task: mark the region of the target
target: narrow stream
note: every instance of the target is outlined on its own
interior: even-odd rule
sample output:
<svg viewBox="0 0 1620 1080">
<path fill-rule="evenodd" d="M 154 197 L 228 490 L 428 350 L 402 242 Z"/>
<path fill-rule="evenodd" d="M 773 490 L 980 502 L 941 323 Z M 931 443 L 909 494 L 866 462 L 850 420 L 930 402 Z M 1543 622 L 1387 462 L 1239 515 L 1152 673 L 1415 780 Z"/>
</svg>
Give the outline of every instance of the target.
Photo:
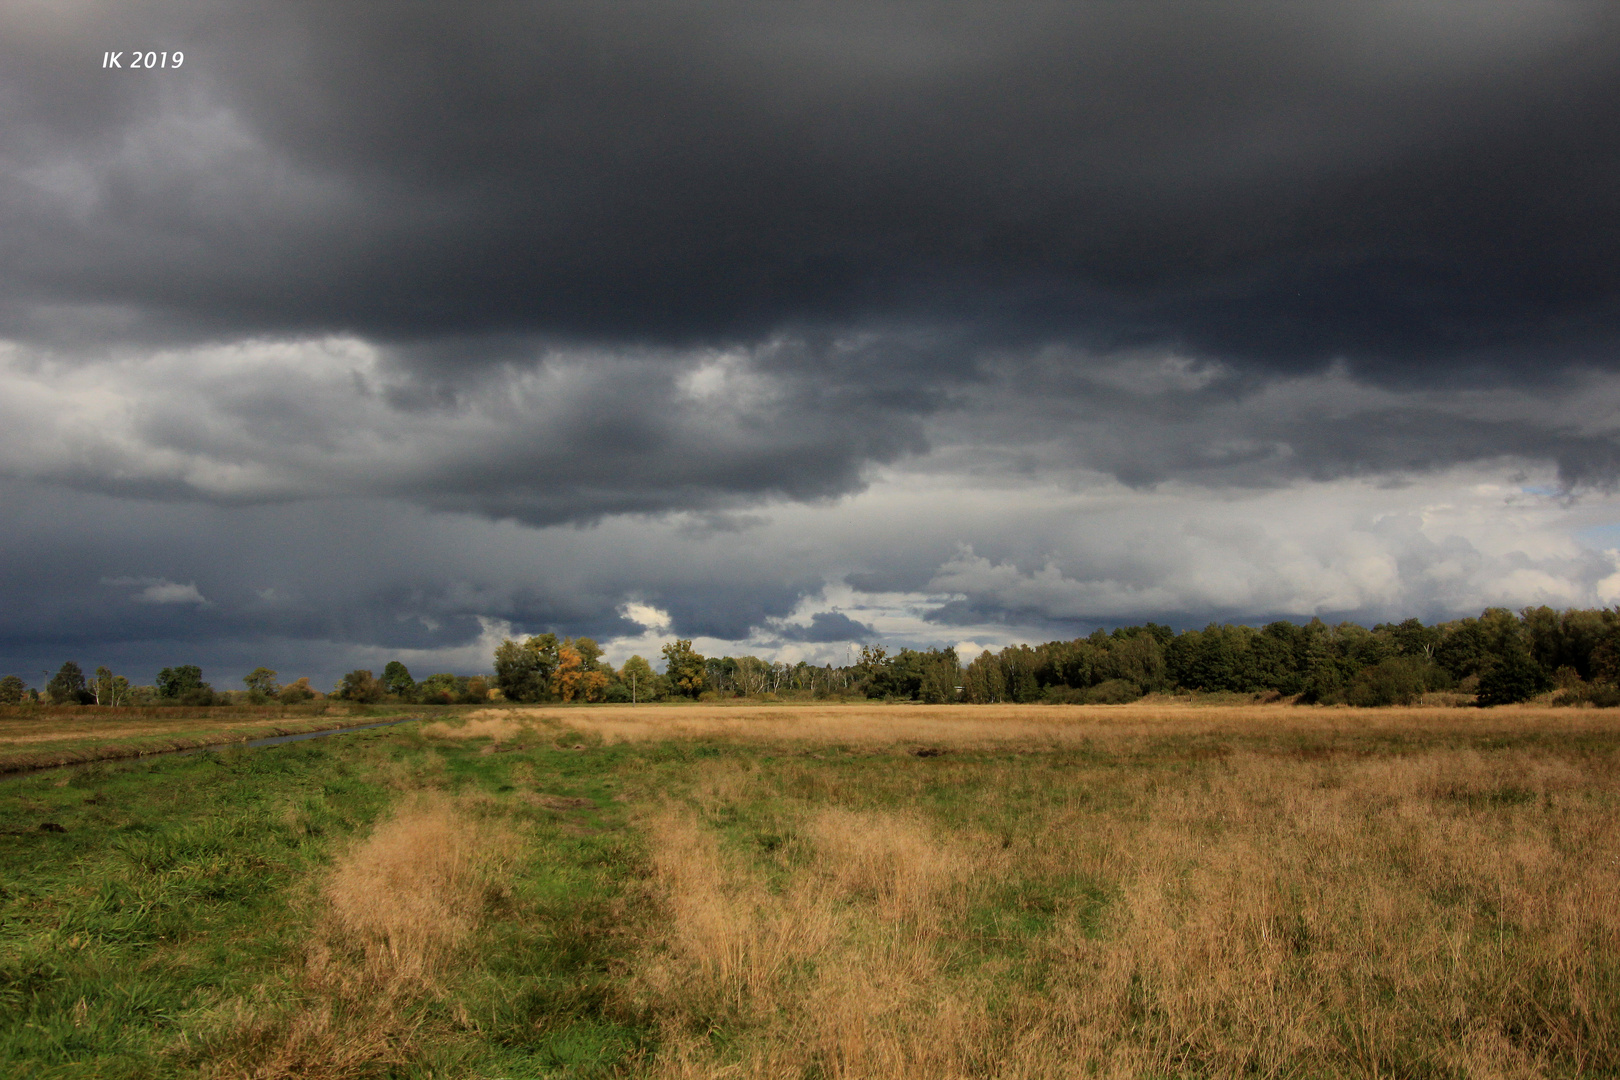
<svg viewBox="0 0 1620 1080">
<path fill-rule="evenodd" d="M 142 755 L 142 760 L 152 757 L 211 752 L 234 748 L 254 748 L 343 734 L 387 726 L 391 726 L 423 719 L 423 717 L 414 716 L 325 730 L 282 735 L 253 740 L 187 748 Z"/>
</svg>

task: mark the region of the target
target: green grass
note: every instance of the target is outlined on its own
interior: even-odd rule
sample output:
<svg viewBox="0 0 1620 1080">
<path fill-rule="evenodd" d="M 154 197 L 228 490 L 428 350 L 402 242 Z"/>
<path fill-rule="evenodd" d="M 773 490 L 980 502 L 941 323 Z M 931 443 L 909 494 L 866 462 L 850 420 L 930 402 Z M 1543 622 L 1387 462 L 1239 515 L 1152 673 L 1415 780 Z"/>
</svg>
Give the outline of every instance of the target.
<svg viewBox="0 0 1620 1080">
<path fill-rule="evenodd" d="M 0 1075 L 20 1078 L 205 1076 L 247 1040 L 244 1009 L 272 1029 L 310 1007 L 306 954 L 320 921 L 323 871 L 415 790 L 440 789 L 521 833 L 527 846 L 503 893 L 491 898 L 475 938 L 435 989 L 403 1005 L 406 1028 L 419 1034 L 394 1060 L 385 1054 L 342 1075 L 589 1078 L 656 1073 L 682 1014 L 648 988 L 642 967 L 665 956 L 663 916 L 643 824 L 662 807 L 694 816 L 734 860 L 780 896 L 814 869 L 818 855 L 806 825 L 820 807 L 915 817 L 998 870 L 978 878 L 941 925 L 939 986 L 975 994 L 993 1030 L 1016 1030 L 1048 995 L 1074 994 L 1078 960 L 1054 942 L 1067 932 L 1102 949 L 1130 940 L 1127 870 L 1099 871 L 1097 860 L 1043 858 L 1055 846 L 1084 853 L 1090 838 L 1175 827 L 1211 852 L 1284 814 L 1263 784 L 1244 795 L 1260 826 L 1235 824 L 1216 814 L 1178 820 L 1175 799 L 1208 800 L 1229 788 L 1233 755 L 1272 762 L 1286 783 L 1331 793 L 1346 768 L 1433 752 L 1521 762 L 1480 779 L 1438 783 L 1421 804 L 1508 843 L 1515 830 L 1579 849 L 1565 803 L 1615 809 L 1612 792 L 1548 787 L 1527 769 L 1544 759 L 1602 775 L 1614 762 L 1613 744 L 1590 732 L 1473 736 L 1435 729 L 1327 736 L 1191 735 L 1053 749 L 962 749 L 920 758 L 908 748 L 761 746 L 698 739 L 611 745 L 546 722 L 522 751 L 483 754 L 487 740 L 432 740 L 413 728 L 389 728 L 270 748 L 115 762 L 0 780 Z M 1572 1006 L 1525 961 L 1523 929 L 1493 907 L 1501 899 L 1400 837 L 1378 808 L 1410 794 L 1370 787 L 1366 811 L 1391 880 L 1409 881 L 1470 952 L 1482 1010 L 1491 994 L 1523 1030 L 1501 1034 L 1539 1053 L 1549 1075 L 1602 1075 L 1615 1063 L 1620 986 L 1594 975 L 1598 1001 Z M 1281 1073 L 1391 1074 L 1461 1075 L 1443 1062 L 1444 1018 L 1424 1030 L 1399 1029 L 1400 988 L 1374 969 L 1320 1028 L 1347 1046 L 1374 1045 L 1366 1061 L 1304 1056 Z M 1283 884 L 1272 930 L 1285 944 L 1282 976 L 1307 986 L 1324 931 L 1307 910 L 1314 880 L 1306 870 Z M 1147 966 L 1133 978 L 1111 1038 L 1174 1041 L 1166 990 Z M 716 1061 L 744 1065 L 760 1043 L 792 1029 L 722 1011 L 703 1013 L 696 1037 Z M 1172 1074 L 1211 1075 L 1233 1070 L 1205 1033 L 1188 1035 Z M 1194 897 L 1196 856 L 1189 855 L 1168 896 Z M 1558 1024 L 1590 1027 L 1558 1044 L 1538 1033 Z M 589 800 L 589 806 L 548 808 L 539 796 Z M 1567 1050 L 1571 1038 L 1593 1049 L 1585 1063 Z M 813 961 L 792 978 L 814 979 Z"/>
<path fill-rule="evenodd" d="M 332 705 L 322 702 L 310 705 L 203 707 L 0 707 L 0 775 L 64 766 L 165 754 L 178 750 L 219 746 L 276 736 L 350 727 L 389 718 L 418 715 L 454 715 L 467 709 L 394 705 Z"/>
<path fill-rule="evenodd" d="M 312 920 L 310 880 L 345 842 L 365 832 L 395 794 L 384 782 L 402 776 L 510 798 L 514 767 L 529 768 L 547 793 L 593 797 L 602 809 L 564 814 L 512 803 L 512 817 L 527 824 L 535 841 L 533 861 L 517 879 L 509 917 L 492 923 L 473 963 L 454 980 L 455 1004 L 471 1018 L 478 1037 L 454 1039 L 455 1070 L 501 1075 L 512 1069 L 564 1068 L 572 1075 L 595 1075 L 641 1045 L 645 1034 L 614 1012 L 605 986 L 626 917 L 622 883 L 634 879 L 640 855 L 615 803 L 612 756 L 548 750 L 480 757 L 476 746 L 436 745 L 405 733 L 358 733 L 271 748 L 86 766 L 65 775 L 13 778 L 0 785 L 0 1071 L 10 1077 L 145 1077 L 189 1073 L 207 1064 L 187 1047 L 208 1044 L 220 1004 L 248 998 L 291 1009 L 299 994 L 287 971 L 295 965 Z M 423 1023 L 444 1023 L 448 1005 L 439 1001 L 423 1006 Z M 39 831 L 48 822 L 66 831 Z"/>
</svg>

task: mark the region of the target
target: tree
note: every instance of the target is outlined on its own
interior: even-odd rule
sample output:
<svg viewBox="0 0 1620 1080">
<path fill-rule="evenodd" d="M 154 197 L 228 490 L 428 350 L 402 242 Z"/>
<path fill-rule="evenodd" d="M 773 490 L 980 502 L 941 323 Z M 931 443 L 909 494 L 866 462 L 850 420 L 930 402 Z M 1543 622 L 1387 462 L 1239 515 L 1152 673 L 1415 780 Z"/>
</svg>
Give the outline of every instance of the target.
<svg viewBox="0 0 1620 1080">
<path fill-rule="evenodd" d="M 375 678 L 370 670 L 356 669 L 342 677 L 335 694 L 342 699 L 359 703 L 374 703 L 381 700 L 385 692 L 383 684 Z"/>
<path fill-rule="evenodd" d="M 1479 706 L 1486 707 L 1524 701 L 1549 688 L 1550 681 L 1546 673 L 1528 654 L 1514 652 L 1501 657 L 1481 674 L 1476 701 Z"/>
<path fill-rule="evenodd" d="M 593 639 L 583 638 L 565 640 L 558 650 L 558 664 L 551 681 L 553 693 L 563 701 L 579 700 L 590 702 L 602 700 L 609 682 L 609 676 L 600 663 L 601 649 Z"/>
<path fill-rule="evenodd" d="M 457 677 L 449 673 L 439 673 L 430 676 L 418 684 L 417 692 L 420 701 L 425 704 L 452 704 L 460 692 Z"/>
<path fill-rule="evenodd" d="M 200 668 L 195 665 L 183 665 L 172 668 L 164 668 L 159 672 L 155 682 L 159 695 L 164 698 L 181 700 L 200 697 L 206 689 L 211 697 L 211 688 L 203 680 Z"/>
<path fill-rule="evenodd" d="M 586 671 L 596 671 L 602 667 L 600 659 L 603 653 L 601 646 L 594 639 L 587 637 L 577 637 L 568 642 L 580 655 L 582 660 L 582 668 Z"/>
<path fill-rule="evenodd" d="M 578 651 L 568 644 L 559 647 L 558 664 L 551 678 L 552 693 L 563 702 L 570 702 L 580 693 L 581 689 L 583 659 Z"/>
<path fill-rule="evenodd" d="M 242 679 L 251 697 L 255 702 L 276 697 L 278 692 L 278 688 L 275 681 L 277 675 L 276 671 L 260 666 L 255 669 Z"/>
<path fill-rule="evenodd" d="M 285 686 L 279 691 L 278 698 L 283 704 L 297 704 L 308 701 L 316 697 L 317 693 L 310 685 L 309 679 L 306 675 Z"/>
<path fill-rule="evenodd" d="M 520 702 L 534 702 L 543 700 L 550 694 L 552 676 L 558 665 L 559 641 L 553 633 L 529 637 L 522 645 L 509 639 L 503 641 L 495 650 L 494 663 L 496 685 L 508 700 Z"/>
<path fill-rule="evenodd" d="M 74 661 L 67 661 L 63 665 L 47 684 L 46 690 L 52 702 L 56 704 L 77 703 L 87 703 L 94 699 L 87 690 L 86 679 L 82 670 Z"/>
<path fill-rule="evenodd" d="M 1367 707 L 1413 704 L 1428 690 L 1442 685 L 1446 680 L 1444 669 L 1426 659 L 1419 649 L 1411 653 L 1387 658 L 1358 672 L 1346 691 L 1346 700 L 1352 705 Z"/>
<path fill-rule="evenodd" d="M 409 700 L 415 695 L 417 688 L 405 664 L 395 660 L 388 662 L 383 671 L 382 682 L 387 693 L 403 700 Z"/>
<path fill-rule="evenodd" d="M 964 673 L 964 690 L 963 697 L 967 702 L 985 704 L 1006 701 L 1005 680 L 1001 665 L 989 650 L 984 650 L 979 657 L 970 663 Z"/>
<path fill-rule="evenodd" d="M 624 663 L 620 674 L 621 680 L 630 687 L 632 703 L 648 700 L 655 696 L 656 676 L 648 661 L 638 655 L 633 655 Z"/>
<path fill-rule="evenodd" d="M 116 675 L 106 666 L 100 666 L 96 669 L 94 681 L 89 685 L 97 705 L 114 706 L 128 702 L 130 687 L 127 677 Z"/>
<path fill-rule="evenodd" d="M 8 675 L 0 679 L 0 705 L 13 705 L 21 703 L 24 695 L 25 685 L 22 679 L 15 675 Z"/>
<path fill-rule="evenodd" d="M 666 663 L 666 675 L 674 692 L 695 698 L 704 690 L 705 658 L 693 650 L 691 641 L 687 639 L 678 639 L 664 645 L 661 651 Z"/>
</svg>

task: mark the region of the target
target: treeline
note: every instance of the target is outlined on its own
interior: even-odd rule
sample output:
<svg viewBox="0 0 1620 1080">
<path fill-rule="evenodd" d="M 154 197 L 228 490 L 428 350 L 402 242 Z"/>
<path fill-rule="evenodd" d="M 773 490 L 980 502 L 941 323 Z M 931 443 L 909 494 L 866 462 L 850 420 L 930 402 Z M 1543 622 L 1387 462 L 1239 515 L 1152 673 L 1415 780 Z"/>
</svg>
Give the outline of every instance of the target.
<svg viewBox="0 0 1620 1080">
<path fill-rule="evenodd" d="M 1275 622 L 1260 628 L 1226 623 L 1181 632 L 1154 623 L 1097 631 L 1086 637 L 984 652 L 964 666 L 954 649 L 914 650 L 866 646 L 856 663 L 845 665 L 772 662 L 754 656 L 706 658 L 681 638 L 662 647 L 662 672 L 638 655 L 613 668 L 594 639 L 543 634 L 497 646 L 492 675 L 435 674 L 417 682 L 402 662 L 389 662 L 379 678 L 369 670 L 352 670 L 325 694 L 302 678 L 280 686 L 276 672 L 262 666 L 243 678 L 244 690 L 216 691 L 193 664 L 163 669 L 151 686 L 136 686 L 103 666 L 88 677 L 76 663 L 66 662 L 39 694 L 14 675 L 0 679 L 0 704 L 165 705 L 292 704 L 329 698 L 358 703 L 477 704 L 498 700 L 521 702 L 635 703 L 683 698 L 857 698 L 946 703 L 1121 703 L 1164 692 L 1261 694 L 1309 704 L 1404 705 L 1438 693 L 1485 705 L 1519 702 L 1553 691 L 1555 703 L 1620 706 L 1620 609 L 1556 611 L 1544 605 L 1519 611 L 1489 607 L 1478 617 L 1426 625 L 1417 619 L 1375 625 Z"/>
<path fill-rule="evenodd" d="M 632 656 L 618 669 L 602 661 L 602 648 L 591 638 L 561 638 L 549 633 L 530 637 L 522 642 L 506 640 L 494 652 L 494 688 L 502 699 L 523 703 L 564 702 L 637 703 L 685 698 L 840 697 L 865 694 L 872 676 L 859 666 L 820 666 L 767 661 L 753 656 L 708 658 L 694 651 L 690 640 L 679 639 L 662 646 L 662 672 L 641 656 Z M 950 684 L 960 669 L 951 661 L 953 675 L 940 677 L 942 684 Z M 901 696 L 908 688 L 895 684 L 894 693 Z"/>
<path fill-rule="evenodd" d="M 1556 689 L 1558 703 L 1620 705 L 1620 610 L 1554 610 L 1543 605 L 1516 613 L 1502 608 L 1488 608 L 1478 617 L 1427 625 L 1416 619 L 1376 625 L 1275 622 L 1260 628 L 1228 624 L 1181 632 L 1153 624 L 1125 627 L 1070 641 L 1009 648 L 975 658 L 963 672 L 961 699 L 970 702 L 1124 702 L 1155 692 L 1180 691 L 1273 694 L 1309 703 L 1373 706 L 1413 703 L 1427 694 L 1450 693 L 1486 706 L 1519 702 Z"/>
<path fill-rule="evenodd" d="M 963 667 L 954 649 L 898 650 L 867 646 L 856 664 L 835 667 L 769 662 L 752 656 L 708 658 L 694 652 L 690 641 L 678 640 L 663 648 L 664 671 L 656 674 L 640 656 L 617 671 L 599 661 L 600 651 L 589 639 L 559 639 L 549 634 L 503 644 L 496 652 L 495 685 L 507 699 L 526 702 L 663 700 L 674 697 L 855 697 L 940 703 L 1124 703 L 1155 693 L 1191 692 L 1266 695 L 1312 704 L 1405 705 L 1437 693 L 1486 706 L 1519 702 L 1553 690 L 1558 704 L 1620 705 L 1620 610 L 1554 610 L 1546 606 L 1522 609 L 1487 608 L 1480 616 L 1427 625 L 1416 619 L 1375 625 L 1275 622 L 1261 628 L 1221 623 L 1183 632 L 1152 623 L 1095 632 L 1088 637 L 984 652 Z"/>
<path fill-rule="evenodd" d="M 152 685 L 138 685 L 102 666 L 88 677 L 76 662 L 67 661 L 39 692 L 29 687 L 15 674 L 0 678 L 0 705 L 27 704 L 125 706 L 214 706 L 282 704 L 293 705 L 332 699 L 358 703 L 469 704 L 486 703 L 492 698 L 489 678 L 441 673 L 416 682 L 403 662 L 389 662 L 379 679 L 369 670 L 350 671 L 327 693 L 314 688 L 307 676 L 280 685 L 277 671 L 261 666 L 243 678 L 243 690 L 220 690 L 204 680 L 200 667 L 191 664 L 161 669 Z"/>
</svg>

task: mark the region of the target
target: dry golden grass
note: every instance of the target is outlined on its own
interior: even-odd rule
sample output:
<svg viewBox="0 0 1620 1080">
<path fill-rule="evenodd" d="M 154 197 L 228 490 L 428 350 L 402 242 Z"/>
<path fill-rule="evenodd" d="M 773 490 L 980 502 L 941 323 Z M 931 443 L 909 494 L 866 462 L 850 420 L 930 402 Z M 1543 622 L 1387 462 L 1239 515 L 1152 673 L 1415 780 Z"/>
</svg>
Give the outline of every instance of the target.
<svg viewBox="0 0 1620 1080">
<path fill-rule="evenodd" d="M 499 719 L 560 724 L 615 744 L 678 739 L 704 739 L 763 744 L 802 743 L 876 747 L 915 744 L 971 749 L 1021 744 L 1041 748 L 1067 748 L 1101 739 L 1138 739 L 1167 737 L 1353 733 L 1358 737 L 1408 731 L 1437 732 L 1448 736 L 1522 732 L 1530 728 L 1565 733 L 1614 730 L 1620 721 L 1612 710 L 1519 706 L 1480 709 L 1469 707 L 1431 707 L 1367 709 L 1302 707 L 1287 705 L 1192 705 L 1171 701 L 1116 706 L 835 704 L 774 706 L 702 705 L 603 706 L 563 711 L 532 707 L 482 710 L 472 715 L 496 729 Z"/>
<path fill-rule="evenodd" d="M 239 1001 L 224 1018 L 213 1075 L 256 1078 L 352 1077 L 410 1061 L 418 1037 L 411 1007 L 438 992 L 438 978 L 453 966 L 487 911 L 500 902 L 524 844 L 514 832 L 479 818 L 467 802 L 427 793 L 401 809 L 337 861 L 322 885 L 315 932 L 308 946 L 301 978 L 303 1005 L 292 1014 Z"/>
<path fill-rule="evenodd" d="M 1136 1076 L 1470 1076 L 1614 1075 L 1620 1064 L 1620 774 L 1611 745 L 1576 750 L 1446 748 L 1313 758 L 1238 750 L 1167 769 L 1076 763 L 1048 771 L 1039 811 L 1012 822 L 1017 838 L 921 817 L 908 778 L 854 785 L 804 783 L 831 767 L 809 762 L 776 771 L 713 763 L 687 806 L 665 808 L 648 827 L 667 924 L 637 965 L 640 990 L 663 1026 L 662 1050 L 645 1066 L 653 1076 L 1005 1077 Z M 726 846 L 716 825 L 749 800 L 770 800 L 793 824 L 791 841 L 771 859 Z M 967 818 L 992 819 L 1031 775 L 1019 762 L 963 764 L 954 776 L 981 780 Z M 1525 711 L 1438 718 L 1525 731 L 1550 721 L 1580 727 L 1613 720 Z M 1019 932 L 1009 889 L 1052 897 L 1049 914 Z M 932 718 L 929 742 L 988 738 L 950 715 Z M 1438 719 L 1377 713 L 1379 722 L 1409 733 Z M 1271 717 L 1215 716 L 1202 722 L 1241 732 Z M 855 722 L 824 720 L 842 743 Z M 726 1043 L 707 1037 L 717 1025 L 742 1034 Z M 709 730 L 737 733 L 722 717 Z"/>
<path fill-rule="evenodd" d="M 662 1054 L 647 1069 L 652 1076 L 797 1075 L 816 1069 L 828 1076 L 900 1075 L 937 1076 L 960 1059 L 963 1040 L 955 1028 L 964 1015 L 982 1015 L 983 1009 L 956 997 L 943 974 L 939 919 L 958 905 L 950 901 L 971 861 L 912 819 L 832 808 L 815 815 L 808 822 L 815 868 L 780 892 L 718 847 L 714 834 L 686 815 L 669 813 L 654 821 L 655 867 L 669 907 L 668 934 L 637 975 L 664 1022 Z M 739 1061 L 717 1061 L 706 1030 L 715 1021 L 750 1024 L 756 1032 Z"/>
<path fill-rule="evenodd" d="M 533 725 L 530 717 L 488 710 L 482 710 L 471 714 L 462 722 L 436 721 L 419 726 L 421 734 L 427 738 L 453 740 L 469 740 L 481 738 L 489 738 L 496 742 L 511 742 L 525 736 L 533 736 Z"/>
</svg>

